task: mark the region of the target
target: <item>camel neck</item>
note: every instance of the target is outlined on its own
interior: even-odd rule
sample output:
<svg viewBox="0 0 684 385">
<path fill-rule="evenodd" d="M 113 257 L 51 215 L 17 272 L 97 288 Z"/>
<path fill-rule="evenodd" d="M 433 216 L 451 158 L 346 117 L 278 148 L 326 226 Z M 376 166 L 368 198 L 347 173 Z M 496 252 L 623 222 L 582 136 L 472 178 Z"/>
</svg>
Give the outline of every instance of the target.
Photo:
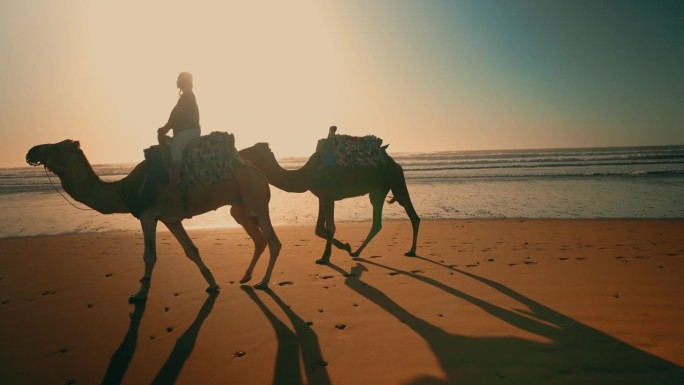
<svg viewBox="0 0 684 385">
<path fill-rule="evenodd" d="M 260 164 L 258 165 L 266 175 L 269 181 L 269 183 L 278 188 L 287 192 L 292 192 L 299 193 L 308 191 L 310 188 L 310 182 L 311 159 L 302 167 L 300 169 L 292 170 L 287 170 L 281 167 L 274 157 L 268 164 Z"/>
<path fill-rule="evenodd" d="M 130 212 L 126 206 L 121 195 L 120 181 L 114 182 L 104 182 L 97 176 L 90 165 L 85 160 L 85 164 L 75 165 L 66 172 L 62 172 L 57 174 L 60 178 L 64 190 L 74 199 L 101 213 L 107 214 L 114 213 L 126 213 Z"/>
</svg>

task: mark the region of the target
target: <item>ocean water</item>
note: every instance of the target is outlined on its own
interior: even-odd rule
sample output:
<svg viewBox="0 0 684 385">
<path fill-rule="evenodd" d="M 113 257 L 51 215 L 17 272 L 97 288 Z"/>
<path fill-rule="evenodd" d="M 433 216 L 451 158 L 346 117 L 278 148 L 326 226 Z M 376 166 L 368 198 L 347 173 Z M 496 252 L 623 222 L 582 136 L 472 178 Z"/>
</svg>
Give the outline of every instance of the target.
<svg viewBox="0 0 684 385">
<path fill-rule="evenodd" d="M 408 188 L 416 210 L 424 218 L 684 218 L 684 146 L 660 146 L 656 147 L 640 147 L 453 152 L 415 153 L 389 153 L 404 169 Z M 82 232 L 139 230 L 139 222 L 128 214 L 103 215 L 91 210 L 80 210 L 73 207 L 54 190 L 49 178 L 61 190 L 58 178 L 40 167 L 0 168 L 0 237 L 7 237 Z M 271 186 L 272 196 L 270 207 L 273 224 L 314 224 L 317 216 L 317 200 L 311 193 L 291 194 Z M 337 222 L 369 220 L 373 214 L 367 195 L 336 202 L 336 218 Z M 238 226 L 230 216 L 228 207 L 185 220 L 186 228 L 214 228 Z M 135 164 L 94 165 L 95 172 L 105 181 L 118 180 L 131 171 Z M 407 218 L 403 209 L 399 204 L 385 204 L 383 217 L 387 219 Z M 287 158 L 280 160 L 283 167 L 291 170 L 302 166 L 307 158 Z"/>
</svg>

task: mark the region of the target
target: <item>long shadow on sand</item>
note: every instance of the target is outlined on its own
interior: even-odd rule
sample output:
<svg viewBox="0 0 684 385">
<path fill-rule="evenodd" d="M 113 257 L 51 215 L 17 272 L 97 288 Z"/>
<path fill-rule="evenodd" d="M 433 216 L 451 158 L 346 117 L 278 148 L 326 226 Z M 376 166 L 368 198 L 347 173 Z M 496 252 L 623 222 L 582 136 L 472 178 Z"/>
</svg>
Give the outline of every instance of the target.
<svg viewBox="0 0 684 385">
<path fill-rule="evenodd" d="M 313 384 L 327 385 L 331 384 L 322 355 L 317 335 L 301 318 L 270 289 L 266 289 L 261 291 L 269 296 L 287 316 L 294 328 L 294 332 L 279 319 L 259 297 L 252 287 L 245 285 L 240 287 L 266 316 L 275 331 L 278 344 L 273 382 L 274 385 L 295 385 L 304 383 L 300 370 L 300 352 L 306 375 L 306 383 Z"/>
<path fill-rule="evenodd" d="M 513 311 L 482 300 L 430 278 L 362 259 L 357 259 L 358 263 L 348 273 L 336 265 L 328 265 L 346 277 L 345 282 L 346 286 L 374 303 L 404 323 L 425 340 L 439 362 L 446 378 L 424 377 L 417 378 L 410 384 L 417 385 L 440 384 L 488 384 L 503 381 L 508 383 L 527 384 L 553 383 L 558 384 L 646 384 L 680 384 L 684 376 L 684 369 L 674 364 L 631 346 L 604 333 L 574 320 L 526 297 L 505 285 L 445 265 L 441 265 L 489 286 L 502 294 L 528 307 L 529 311 Z M 542 343 L 516 337 L 472 337 L 449 333 L 410 313 L 378 289 L 361 280 L 362 275 L 368 270 L 368 266 L 373 266 L 401 274 L 444 291 L 481 309 L 493 316 L 515 327 L 548 339 L 551 343 Z M 440 264 L 425 258 L 417 257 L 426 261 Z"/>
<path fill-rule="evenodd" d="M 137 341 L 140 325 L 146 306 L 146 302 L 140 302 L 135 304 L 134 312 L 130 314 L 130 321 L 128 330 L 122 342 L 111 358 L 107 370 L 101 383 L 103 385 L 113 385 L 121 383 L 131 361 L 137 346 Z"/>
<path fill-rule="evenodd" d="M 194 348 L 201 326 L 212 310 L 219 293 L 211 293 L 200 309 L 196 318 L 184 333 L 178 339 L 170 355 L 152 382 L 152 384 L 174 384 L 186 361 Z M 146 307 L 146 302 L 135 303 L 134 312 L 130 314 L 131 319 L 128 330 L 122 342 L 113 355 L 101 384 L 106 385 L 116 385 L 121 383 L 136 350 L 140 324 Z"/>
<path fill-rule="evenodd" d="M 178 339 L 171 353 L 156 376 L 151 383 L 153 385 L 170 384 L 174 384 L 184 365 L 187 359 L 193 351 L 201 326 L 213 309 L 217 297 L 219 292 L 210 293 L 200 309 L 196 318 L 188 328 Z"/>
</svg>

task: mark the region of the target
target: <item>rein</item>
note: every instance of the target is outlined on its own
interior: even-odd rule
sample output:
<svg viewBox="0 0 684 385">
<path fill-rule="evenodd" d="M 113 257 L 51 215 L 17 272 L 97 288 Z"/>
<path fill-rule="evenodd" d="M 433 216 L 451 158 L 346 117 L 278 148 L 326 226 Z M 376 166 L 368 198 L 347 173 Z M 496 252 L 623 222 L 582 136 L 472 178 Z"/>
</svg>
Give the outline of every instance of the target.
<svg viewBox="0 0 684 385">
<path fill-rule="evenodd" d="M 71 205 L 77 209 L 82 210 L 92 210 L 94 209 L 88 208 L 82 208 L 77 206 L 67 199 L 58 189 L 52 181 L 48 173 L 47 167 L 44 164 L 44 168 L 46 175 L 48 178 L 51 184 L 55 190 L 56 191 Z"/>
</svg>

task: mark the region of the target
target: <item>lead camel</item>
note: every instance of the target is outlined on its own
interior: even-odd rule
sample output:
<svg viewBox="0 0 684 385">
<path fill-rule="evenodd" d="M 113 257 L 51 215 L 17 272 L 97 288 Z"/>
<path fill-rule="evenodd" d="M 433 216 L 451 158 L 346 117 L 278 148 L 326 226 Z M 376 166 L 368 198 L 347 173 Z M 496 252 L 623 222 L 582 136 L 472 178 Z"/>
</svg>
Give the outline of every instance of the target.
<svg viewBox="0 0 684 385">
<path fill-rule="evenodd" d="M 210 211 L 226 205 L 231 205 L 231 214 L 239 224 L 243 226 L 254 242 L 255 248 L 253 256 L 240 283 L 250 281 L 256 263 L 268 244 L 270 257 L 263 280 L 255 286 L 262 289 L 268 285 L 281 246 L 270 221 L 269 210 L 270 190 L 266 180 L 261 172 L 249 164 L 237 163 L 230 178 L 212 185 L 195 187 L 188 191 L 185 204 L 180 188 L 171 186 L 167 183 L 158 185 L 150 194 L 141 194 L 148 170 L 147 160 L 140 163 L 126 177 L 114 182 L 102 181 L 95 173 L 81 149 L 78 141 L 65 140 L 59 143 L 38 145 L 30 149 L 26 156 L 27 162 L 32 165 L 42 165 L 58 176 L 65 191 L 76 200 L 103 214 L 122 213 L 131 213 L 139 219 L 144 237 L 144 272 L 139 290 L 129 298 L 130 302 L 146 300 L 149 291 L 152 274 L 157 258 L 156 249 L 156 230 L 158 222 L 163 222 L 181 245 L 187 257 L 195 263 L 208 284 L 207 292 L 216 292 L 219 287 L 209 268 L 204 264 L 196 247 L 182 225 L 184 219 Z"/>
</svg>

